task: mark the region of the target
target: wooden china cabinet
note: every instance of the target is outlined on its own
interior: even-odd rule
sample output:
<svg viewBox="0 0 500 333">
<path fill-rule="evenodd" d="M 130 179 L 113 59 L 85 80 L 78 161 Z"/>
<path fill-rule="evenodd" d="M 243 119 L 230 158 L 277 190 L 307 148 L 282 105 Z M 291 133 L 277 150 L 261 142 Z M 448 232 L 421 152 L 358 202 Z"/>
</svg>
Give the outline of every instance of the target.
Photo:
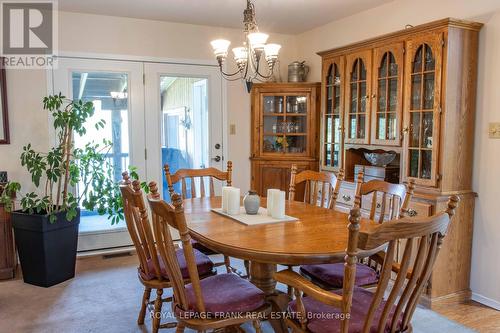
<svg viewBox="0 0 500 333">
<path fill-rule="evenodd" d="M 395 181 L 404 183 L 413 178 L 417 186 L 408 214 L 412 216 L 427 216 L 444 209 L 449 195 L 456 194 L 462 199 L 443 246 L 422 302 L 429 306 L 441 301 L 460 300 L 470 297 L 469 283 L 475 194 L 472 190 L 472 169 L 474 138 L 478 39 L 482 24 L 452 19 L 444 19 L 342 47 L 317 53 L 322 57 L 322 80 L 320 169 L 335 172 L 341 168 L 345 170 L 346 180 L 340 189 L 338 207 L 347 211 L 354 201 L 354 188 L 355 170 L 372 168 L 364 156 L 364 152 L 394 152 L 397 156 L 388 166 L 374 168 L 381 172 L 385 170 L 398 171 Z"/>
<path fill-rule="evenodd" d="M 318 146 L 319 148 L 319 99 L 320 83 L 259 83 L 253 85 L 251 93 L 252 126 L 251 137 L 251 166 L 252 170 L 251 187 L 261 195 L 266 195 L 268 188 L 277 188 L 283 190 L 288 190 L 290 176 L 291 164 L 297 164 L 299 170 L 318 170 L 319 166 Z"/>
</svg>

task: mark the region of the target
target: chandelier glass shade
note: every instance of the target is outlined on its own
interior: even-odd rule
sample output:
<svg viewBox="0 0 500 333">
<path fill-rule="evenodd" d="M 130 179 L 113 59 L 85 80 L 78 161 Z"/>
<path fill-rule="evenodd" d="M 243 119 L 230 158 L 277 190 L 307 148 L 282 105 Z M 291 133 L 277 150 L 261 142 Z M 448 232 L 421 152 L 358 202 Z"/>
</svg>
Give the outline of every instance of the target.
<svg viewBox="0 0 500 333">
<path fill-rule="evenodd" d="M 231 42 L 224 39 L 213 40 L 211 44 L 215 56 L 219 65 L 220 71 L 224 78 L 231 81 L 240 80 L 244 80 L 247 85 L 247 90 L 251 89 L 252 82 L 257 81 L 265 81 L 269 79 L 273 76 L 276 63 L 277 63 L 281 45 L 272 43 L 267 44 L 269 35 L 258 31 L 255 14 L 255 8 L 252 0 L 247 0 L 247 6 L 244 12 L 244 29 L 245 39 L 242 46 L 232 48 L 233 57 L 237 67 L 236 71 L 232 73 L 225 72 L 223 66 L 228 56 L 228 50 Z M 261 66 L 261 59 L 264 57 L 267 66 Z"/>
</svg>

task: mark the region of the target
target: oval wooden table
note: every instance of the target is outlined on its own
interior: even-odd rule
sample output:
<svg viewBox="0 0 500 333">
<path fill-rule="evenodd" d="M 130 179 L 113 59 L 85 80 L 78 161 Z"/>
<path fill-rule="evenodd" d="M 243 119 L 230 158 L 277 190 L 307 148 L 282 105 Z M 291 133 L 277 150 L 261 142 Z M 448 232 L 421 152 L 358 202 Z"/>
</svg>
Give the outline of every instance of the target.
<svg viewBox="0 0 500 333">
<path fill-rule="evenodd" d="M 221 208 L 221 197 L 184 199 L 184 208 L 188 225 L 192 238 L 217 252 L 237 258 L 250 260 L 250 281 L 265 292 L 276 311 L 283 311 L 289 300 L 287 295 L 276 291 L 276 282 L 273 277 L 278 264 L 291 265 L 342 262 L 344 259 L 348 236 L 348 214 L 295 201 L 287 201 L 285 206 L 286 214 L 298 218 L 298 221 L 248 226 L 230 218 L 211 211 L 211 208 Z M 360 232 L 369 230 L 378 224 L 368 219 L 361 219 L 360 226 Z M 276 331 L 285 331 L 282 323 L 270 321 Z M 266 199 L 261 199 L 261 206 L 266 207 Z"/>
</svg>

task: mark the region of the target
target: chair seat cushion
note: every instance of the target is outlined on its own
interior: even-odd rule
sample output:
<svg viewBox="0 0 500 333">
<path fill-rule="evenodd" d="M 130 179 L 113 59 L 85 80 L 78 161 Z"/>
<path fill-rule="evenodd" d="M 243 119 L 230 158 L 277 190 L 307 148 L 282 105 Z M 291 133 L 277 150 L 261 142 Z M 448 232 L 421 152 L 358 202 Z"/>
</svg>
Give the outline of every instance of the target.
<svg viewBox="0 0 500 333">
<path fill-rule="evenodd" d="M 304 265 L 300 266 L 300 271 L 317 280 L 334 288 L 342 288 L 343 284 L 344 268 L 344 263 L 336 263 L 332 264 Z M 378 273 L 373 269 L 363 264 L 357 263 L 356 267 L 355 286 L 362 286 L 377 283 L 378 281 Z"/>
<path fill-rule="evenodd" d="M 210 258 L 206 255 L 195 249 L 193 249 L 194 255 L 198 270 L 199 275 L 202 276 L 208 275 L 212 273 L 214 265 Z M 183 278 L 187 279 L 189 276 L 187 265 L 184 255 L 183 249 L 178 249 L 176 252 L 176 256 L 178 261 L 181 272 Z M 157 278 L 154 267 L 153 259 L 148 259 L 147 264 L 149 273 L 147 273 L 142 270 L 140 272 L 141 277 L 145 280 L 151 280 Z M 161 276 L 166 279 L 169 279 L 164 263 L 160 255 L 158 255 L 161 273 Z"/>
<path fill-rule="evenodd" d="M 335 333 L 340 332 L 341 321 L 344 318 L 340 309 L 327 305 L 310 297 L 304 297 L 303 301 L 308 320 L 307 327 L 311 332 L 318 333 Z M 353 298 L 350 314 L 349 326 L 348 333 L 358 333 L 362 332 L 364 322 L 370 307 L 374 293 L 360 287 L 354 287 Z M 378 329 L 378 323 L 386 302 L 382 301 L 378 308 L 375 312 L 370 329 L 369 333 L 376 333 Z M 386 322 L 385 332 L 390 332 L 390 328 L 392 323 L 392 318 L 394 315 L 395 307 L 393 306 Z M 289 302 L 289 311 L 293 314 L 294 318 L 298 318 L 296 301 Z M 342 295 L 342 289 L 334 292 L 339 295 Z M 397 325 L 398 331 L 401 325 L 401 318 Z"/>
<path fill-rule="evenodd" d="M 235 274 L 220 274 L 208 277 L 200 281 L 201 288 L 206 312 L 211 314 L 238 313 L 242 313 L 254 311 L 265 304 L 265 293 L 247 280 L 244 279 Z M 187 284 L 186 289 L 187 298 L 190 308 L 189 310 L 199 312 L 192 284 Z"/>
</svg>

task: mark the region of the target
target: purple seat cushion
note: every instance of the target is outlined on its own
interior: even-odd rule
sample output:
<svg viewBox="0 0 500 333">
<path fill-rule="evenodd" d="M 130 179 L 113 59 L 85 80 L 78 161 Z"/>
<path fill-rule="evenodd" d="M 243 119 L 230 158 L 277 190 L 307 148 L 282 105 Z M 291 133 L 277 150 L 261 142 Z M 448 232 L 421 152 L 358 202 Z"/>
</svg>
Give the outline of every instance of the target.
<svg viewBox="0 0 500 333">
<path fill-rule="evenodd" d="M 193 248 L 194 255 L 198 270 L 199 276 L 204 276 L 209 274 L 212 272 L 214 265 L 208 256 Z M 189 278 L 187 263 L 185 259 L 183 249 L 179 249 L 176 251 L 176 255 L 183 278 Z M 140 270 L 140 276 L 145 280 L 151 280 L 156 278 L 156 275 L 154 267 L 153 260 L 149 259 L 147 263 L 149 273 L 147 275 L 145 271 Z M 162 278 L 169 279 L 164 263 L 160 255 L 158 255 Z"/>
<path fill-rule="evenodd" d="M 311 332 L 318 333 L 335 333 L 340 332 L 342 310 L 320 302 L 310 297 L 304 297 L 303 301 L 306 311 L 308 320 L 307 327 Z M 350 315 L 348 333 L 357 333 L 362 332 L 363 327 L 374 293 L 360 287 L 354 287 L 353 300 Z M 386 302 L 382 301 L 378 308 L 375 312 L 370 329 L 370 333 L 376 333 L 378 328 L 378 323 Z M 385 332 L 390 332 L 390 328 L 395 309 L 394 305 L 386 322 Z M 289 311 L 296 314 L 297 308 L 296 301 L 289 302 Z M 339 295 L 342 295 L 342 289 L 334 292 Z M 401 325 L 401 318 L 397 326 L 397 330 Z"/>
<path fill-rule="evenodd" d="M 265 304 L 265 296 L 264 292 L 248 281 L 234 274 L 221 274 L 208 277 L 200 281 L 201 288 L 206 312 L 211 314 L 240 313 L 250 312 L 259 308 Z M 192 284 L 187 284 L 186 289 L 187 298 L 190 308 L 189 310 L 199 312 L 199 310 L 196 304 L 196 299 Z"/>
<path fill-rule="evenodd" d="M 334 288 L 342 288 L 343 284 L 344 268 L 344 263 L 336 263 L 332 264 L 304 265 L 300 267 L 301 272 L 302 272 L 317 280 Z M 370 267 L 357 263 L 356 267 L 355 286 L 362 286 L 377 283 L 378 281 L 378 275 L 376 271 Z"/>
</svg>

